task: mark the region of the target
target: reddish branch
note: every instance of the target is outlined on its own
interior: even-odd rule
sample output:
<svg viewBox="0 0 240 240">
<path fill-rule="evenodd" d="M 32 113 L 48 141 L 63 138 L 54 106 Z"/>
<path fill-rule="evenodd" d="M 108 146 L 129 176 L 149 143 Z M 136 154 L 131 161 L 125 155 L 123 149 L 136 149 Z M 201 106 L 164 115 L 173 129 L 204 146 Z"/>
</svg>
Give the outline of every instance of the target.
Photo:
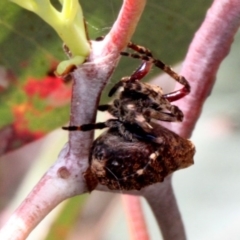
<svg viewBox="0 0 240 240">
<path fill-rule="evenodd" d="M 203 103 L 210 94 L 216 78 L 216 74 L 223 59 L 226 57 L 230 50 L 231 45 L 234 39 L 234 36 L 240 25 L 240 0 L 215 0 L 208 11 L 205 19 L 200 28 L 196 33 L 186 56 L 181 74 L 189 80 L 191 87 L 191 94 L 179 102 L 179 107 L 185 112 L 185 120 L 181 126 L 175 126 L 171 128 L 180 135 L 185 137 L 189 137 L 194 128 L 195 124 L 201 113 Z"/>
<path fill-rule="evenodd" d="M 140 198 L 136 196 L 127 195 L 123 195 L 123 201 L 126 214 L 128 221 L 128 226 L 130 230 L 130 239 L 135 240 L 146 240 L 150 239 L 150 236 L 149 236 L 147 227 L 142 209 Z"/>
<path fill-rule="evenodd" d="M 235 34 L 240 24 L 240 0 L 215 0 L 210 8 L 202 25 L 196 33 L 188 51 L 181 74 L 188 80 L 191 86 L 191 94 L 179 101 L 178 105 L 185 115 L 184 122 L 181 124 L 173 124 L 169 127 L 175 132 L 184 137 L 190 137 L 196 123 L 201 113 L 204 102 L 209 95 L 214 84 L 217 71 L 223 59 L 225 58 L 229 51 Z M 144 190 L 144 195 L 148 201 L 152 209 L 161 228 L 164 238 L 169 240 L 176 239 L 178 240 L 185 239 L 183 230 L 175 198 L 172 189 L 172 187 L 168 180 L 162 184 L 157 184 Z"/>
<path fill-rule="evenodd" d="M 0 239 L 25 239 L 36 225 L 57 205 L 64 200 L 75 195 L 83 193 L 87 191 L 83 176 L 88 164 L 88 154 L 93 138 L 92 132 L 72 132 L 69 137 L 69 142 L 62 150 L 56 162 L 48 171 L 29 195 L 11 217 L 0 233 Z M 71 111 L 71 124 L 79 124 L 91 122 L 95 121 L 96 110 L 101 92 L 111 75 L 116 65 L 119 58 L 119 53 L 126 45 L 132 36 L 145 5 L 145 0 L 125 0 L 119 16 L 110 33 L 102 42 L 92 43 L 92 51 L 89 57 L 88 63 L 82 65 L 75 70 L 73 74 L 74 84 Z"/>
<path fill-rule="evenodd" d="M 176 132 L 185 137 L 189 137 L 200 114 L 203 104 L 213 85 L 217 70 L 221 62 L 228 52 L 234 35 L 240 23 L 240 0 L 215 0 L 212 7 L 208 12 L 206 19 L 197 33 L 191 45 L 185 61 L 182 73 L 190 82 L 192 89 L 191 94 L 179 102 L 179 106 L 185 112 L 185 120 L 181 126 L 176 124 L 171 128 Z M 87 190 L 82 174 L 86 169 L 88 162 L 88 154 L 92 141 L 92 132 L 71 132 L 68 143 L 61 152 L 57 161 L 52 167 L 44 176 L 22 204 L 13 215 L 0 234 L 0 239 L 25 239 L 31 231 L 56 205 L 67 198 L 84 192 Z M 119 53 L 130 39 L 139 19 L 145 5 L 145 1 L 141 0 L 125 0 L 119 16 L 111 31 L 102 42 L 92 43 L 92 52 L 89 58 L 89 62 L 79 67 L 73 74 L 74 81 L 71 111 L 71 124 L 79 125 L 85 123 L 94 122 L 100 94 L 116 65 L 119 57 Z M 140 192 L 146 197 L 152 209 L 161 228 L 164 239 L 186 239 L 180 216 L 172 189 L 170 177 L 163 182 L 149 187 Z"/>
</svg>

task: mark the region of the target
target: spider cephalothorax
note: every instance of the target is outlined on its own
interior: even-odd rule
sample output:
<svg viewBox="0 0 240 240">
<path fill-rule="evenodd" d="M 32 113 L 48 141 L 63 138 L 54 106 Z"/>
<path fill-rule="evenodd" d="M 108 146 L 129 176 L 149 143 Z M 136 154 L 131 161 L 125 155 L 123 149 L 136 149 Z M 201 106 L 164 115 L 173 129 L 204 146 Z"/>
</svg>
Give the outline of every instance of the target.
<svg viewBox="0 0 240 240">
<path fill-rule="evenodd" d="M 181 110 L 176 106 L 171 104 L 168 99 L 163 97 L 164 96 L 161 88 L 160 87 L 141 82 L 139 80 L 123 78 L 117 85 L 123 87 L 123 91 L 121 91 L 118 98 L 113 101 L 113 104 L 109 105 L 99 105 L 98 110 L 104 111 L 106 110 L 112 115 L 120 120 L 124 122 L 136 123 L 140 125 L 145 131 L 149 132 L 152 128 L 150 124 L 151 119 L 153 119 L 170 122 L 181 121 L 183 120 L 183 114 Z"/>
<path fill-rule="evenodd" d="M 97 108 L 102 111 L 107 111 L 115 117 L 115 119 L 110 119 L 105 122 L 85 124 L 80 126 L 74 126 L 64 127 L 63 129 L 71 131 L 79 130 L 82 131 L 87 131 L 95 129 L 109 128 L 93 142 L 89 158 L 89 167 L 85 174 L 85 178 L 90 191 L 94 189 L 98 183 L 105 185 L 110 189 L 119 190 L 123 190 L 140 189 L 154 183 L 163 181 L 166 176 L 176 170 L 187 167 L 193 163 L 193 158 L 195 151 L 194 145 L 188 140 L 181 137 L 167 129 L 155 123 L 151 122 L 152 119 L 164 121 L 174 122 L 183 120 L 183 112 L 176 106 L 170 102 L 180 99 L 190 92 L 190 86 L 185 78 L 175 73 L 171 68 L 160 61 L 154 58 L 149 50 L 129 42 L 128 47 L 139 53 L 132 53 L 122 52 L 121 55 L 137 58 L 143 60 L 140 66 L 131 76 L 122 78 L 109 92 L 109 96 L 112 96 L 121 86 L 123 89 L 113 104 L 101 105 Z M 183 85 L 182 89 L 167 94 L 163 94 L 162 89 L 157 86 L 144 83 L 140 81 L 151 69 L 152 64 L 162 69 L 178 82 Z"/>
<path fill-rule="evenodd" d="M 99 105 L 98 110 L 104 111 L 106 110 L 115 117 L 122 121 L 133 122 L 138 123 L 146 132 L 151 130 L 150 120 L 153 119 L 170 122 L 183 121 L 183 112 L 176 106 L 170 103 L 181 98 L 190 92 L 190 86 L 185 78 L 175 73 L 171 68 L 160 61 L 154 58 L 149 50 L 141 46 L 136 45 L 130 42 L 128 47 L 138 52 L 138 54 L 124 52 L 120 53 L 125 56 L 142 59 L 143 61 L 139 68 L 130 76 L 124 77 L 116 84 L 112 88 L 109 93 L 110 97 L 121 87 L 123 87 L 123 91 L 121 91 L 118 98 L 114 100 L 113 104 L 109 105 Z M 159 86 L 147 84 L 140 81 L 149 71 L 153 64 L 162 69 L 177 81 L 184 86 L 182 89 L 164 95 L 162 90 Z"/>
</svg>

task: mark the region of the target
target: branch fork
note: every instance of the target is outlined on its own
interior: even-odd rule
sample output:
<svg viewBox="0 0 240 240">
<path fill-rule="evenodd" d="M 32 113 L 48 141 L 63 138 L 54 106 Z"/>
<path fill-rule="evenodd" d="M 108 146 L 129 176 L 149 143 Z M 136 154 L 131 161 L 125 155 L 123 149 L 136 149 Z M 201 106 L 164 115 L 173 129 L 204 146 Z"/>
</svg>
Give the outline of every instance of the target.
<svg viewBox="0 0 240 240">
<path fill-rule="evenodd" d="M 234 36 L 240 24 L 240 0 L 215 0 L 208 12 L 207 16 L 192 42 L 183 66 L 182 75 L 190 81 L 192 90 L 190 95 L 179 101 L 178 105 L 183 111 L 186 118 L 182 125 L 170 125 L 172 130 L 184 137 L 189 137 L 200 114 L 203 104 L 213 85 L 218 68 L 221 62 L 227 54 Z M 87 191 L 86 185 L 83 175 L 88 165 L 88 153 L 93 140 L 93 132 L 70 132 L 69 140 L 60 153 L 56 162 L 47 172 L 0 232 L 0 239 L 20 240 L 25 239 L 34 227 L 57 205 L 62 201 L 68 198 Z M 110 32 L 102 42 L 92 42 L 90 55 L 86 56 L 88 62 L 77 67 L 71 75 L 74 79 L 70 121 L 70 125 L 79 125 L 95 121 L 97 107 L 101 92 L 115 68 L 119 58 L 119 52 L 123 50 L 132 36 L 145 5 L 145 0 L 125 0 L 117 20 Z M 161 229 L 164 239 L 172 240 L 177 239 L 186 239 L 183 225 L 171 185 L 171 176 L 165 182 L 150 186 L 138 192 L 134 191 L 128 194 L 142 195 L 146 198 L 150 205 Z M 20 5 L 21 1 L 13 0 Z"/>
</svg>

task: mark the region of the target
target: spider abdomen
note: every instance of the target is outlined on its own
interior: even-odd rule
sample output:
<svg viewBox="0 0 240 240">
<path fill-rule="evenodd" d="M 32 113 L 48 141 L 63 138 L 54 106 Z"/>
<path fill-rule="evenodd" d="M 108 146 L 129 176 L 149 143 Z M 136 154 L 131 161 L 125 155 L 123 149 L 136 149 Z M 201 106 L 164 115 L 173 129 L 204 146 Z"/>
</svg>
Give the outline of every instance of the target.
<svg viewBox="0 0 240 240">
<path fill-rule="evenodd" d="M 155 128 L 157 134 L 162 140 L 162 144 L 145 141 L 141 141 L 137 139 L 133 139 L 133 141 L 126 141 L 125 136 L 120 135 L 118 129 L 110 128 L 94 141 L 90 155 L 90 164 L 88 173 L 85 176 L 89 186 L 99 183 L 106 186 L 112 190 L 139 190 L 142 188 L 157 182 L 162 182 L 166 176 L 179 169 L 188 167 L 193 164 L 193 158 L 195 151 L 194 145 L 188 140 L 183 138 L 163 127 L 158 125 Z M 91 179 L 95 179 L 96 183 L 91 183 Z"/>
</svg>

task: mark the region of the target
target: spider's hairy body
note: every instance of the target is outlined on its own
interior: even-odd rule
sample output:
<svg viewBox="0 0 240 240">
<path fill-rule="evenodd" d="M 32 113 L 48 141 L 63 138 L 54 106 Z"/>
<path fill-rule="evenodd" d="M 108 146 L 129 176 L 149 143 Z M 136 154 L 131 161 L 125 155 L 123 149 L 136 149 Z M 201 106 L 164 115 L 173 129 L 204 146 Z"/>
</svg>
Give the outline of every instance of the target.
<svg viewBox="0 0 240 240">
<path fill-rule="evenodd" d="M 116 128 L 110 128 L 94 141 L 91 151 L 91 164 L 89 169 L 85 175 L 85 179 L 91 179 L 91 181 L 87 181 L 89 190 L 92 190 L 96 185 L 98 183 L 105 185 L 110 189 L 115 190 L 139 190 L 142 188 L 157 182 L 162 182 L 166 176 L 179 169 L 188 167 L 193 164 L 194 146 L 190 141 L 180 137 L 176 134 L 159 125 L 154 124 L 153 123 L 156 135 L 160 136 L 161 143 L 153 143 L 149 141 L 140 140 L 135 137 L 131 141 L 126 139 L 123 135 L 119 134 L 119 130 Z"/>
<path fill-rule="evenodd" d="M 94 141 L 89 155 L 89 167 L 84 175 L 89 191 L 94 190 L 98 183 L 105 185 L 110 189 L 115 190 L 138 190 L 151 184 L 163 181 L 166 176 L 179 169 L 189 167 L 193 162 L 193 157 L 195 153 L 195 147 L 190 141 L 181 137 L 169 130 L 158 124 L 154 120 L 173 122 L 181 122 L 184 116 L 181 110 L 176 106 L 171 104 L 171 102 L 180 99 L 190 92 L 190 87 L 186 79 L 176 73 L 168 66 L 159 60 L 154 58 L 149 50 L 141 46 L 136 45 L 130 42 L 127 46 L 138 53 L 133 53 L 121 52 L 122 55 L 143 60 L 138 69 L 134 71 L 132 75 L 127 77 L 123 77 L 120 81 L 113 86 L 109 93 L 110 98 L 118 89 L 122 89 L 112 104 L 107 104 L 98 106 L 98 110 L 103 111 L 107 111 L 114 117 L 104 122 L 86 124 L 79 126 L 74 126 L 64 127 L 63 129 L 71 131 L 86 131 L 97 129 L 109 128 Z M 159 86 L 144 83 L 140 81 L 150 70 L 153 64 L 154 65 L 166 72 L 178 82 L 183 85 L 183 88 L 165 95 Z"/>
<path fill-rule="evenodd" d="M 113 105 L 101 105 L 97 108 L 100 110 L 106 110 L 115 117 L 119 119 L 124 122 L 126 121 L 132 123 L 137 122 L 145 131 L 149 131 L 151 128 L 150 122 L 152 118 L 153 119 L 164 121 L 182 121 L 183 117 L 182 111 L 176 106 L 171 104 L 167 99 L 163 97 L 162 89 L 158 86 L 152 85 L 135 80 L 123 78 L 122 80 L 113 87 L 113 89 L 123 87 L 123 91 L 120 92 L 118 98 L 114 100 Z"/>
</svg>

